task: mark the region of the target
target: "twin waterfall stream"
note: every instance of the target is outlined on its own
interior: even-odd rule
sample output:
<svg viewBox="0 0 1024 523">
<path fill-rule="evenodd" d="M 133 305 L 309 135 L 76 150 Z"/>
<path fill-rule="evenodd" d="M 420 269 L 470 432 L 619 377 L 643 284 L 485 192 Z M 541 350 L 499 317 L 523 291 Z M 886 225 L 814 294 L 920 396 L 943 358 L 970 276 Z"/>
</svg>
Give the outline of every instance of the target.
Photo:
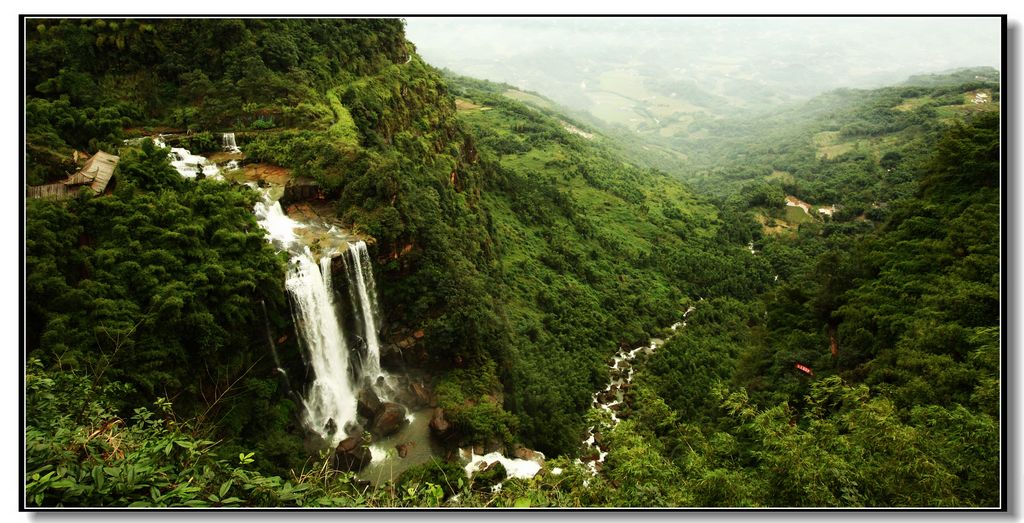
<svg viewBox="0 0 1024 523">
<path fill-rule="evenodd" d="M 365 241 L 348 242 L 346 250 L 323 252 L 318 261 L 308 246 L 302 244 L 295 231 L 307 226 L 286 216 L 279 202 L 271 200 L 268 189 L 259 189 L 264 197 L 254 208 L 259 222 L 276 248 L 286 251 L 291 255 L 286 281 L 286 288 L 292 300 L 292 313 L 315 378 L 304 396 L 303 420 L 308 430 L 315 431 L 332 446 L 344 439 L 348 428 L 355 426 L 357 419 L 357 392 L 364 386 L 371 386 L 380 398 L 390 398 L 389 379 L 380 365 L 379 316 L 371 264 Z M 340 257 L 345 266 L 351 306 L 358 319 L 358 338 L 363 341 L 366 351 L 353 350 L 346 341 L 334 296 L 335 290 L 332 281 L 332 259 Z M 350 365 L 349 355 L 361 353 L 361 357 L 356 365 Z M 353 375 L 349 373 L 350 366 L 359 370 Z"/>
<path fill-rule="evenodd" d="M 302 404 L 301 420 L 307 431 L 319 435 L 323 444 L 333 447 L 362 431 L 360 420 L 360 394 L 370 389 L 380 402 L 394 401 L 399 380 L 382 369 L 379 334 L 382 326 L 371 259 L 364 241 L 346 235 L 335 227 L 297 221 L 286 215 L 279 202 L 272 195 L 275 189 L 259 187 L 255 182 L 245 182 L 262 194 L 253 211 L 269 242 L 278 250 L 287 252 L 290 258 L 285 284 L 292 305 L 291 310 L 307 370 L 312 376 L 299 398 Z M 393 437 L 373 442 L 368 449 L 373 458 L 363 476 L 373 473 L 379 479 L 386 479 L 414 464 L 425 462 L 434 456 L 427 428 L 430 414 L 414 413 L 406 416 L 403 430 Z M 640 353 L 653 353 L 664 341 L 652 339 L 649 346 L 620 351 L 610 363 L 611 380 L 606 388 L 593 395 L 593 407 L 609 412 L 613 426 L 618 423 L 617 406 L 624 401 L 623 393 L 632 379 L 631 361 Z M 539 451 L 533 459 L 510 459 L 496 451 L 479 456 L 470 449 L 460 449 L 459 455 L 469 463 L 464 467 L 469 476 L 495 462 L 502 462 L 510 477 L 531 478 L 541 470 L 544 457 Z M 223 179 L 220 166 L 183 148 L 171 148 L 169 161 L 183 177 Z M 582 446 L 593 454 L 576 461 L 596 476 L 607 453 L 597 427 L 591 427 Z M 390 458 L 396 440 L 419 448 L 400 464 Z M 233 132 L 222 135 L 222 146 L 225 152 L 240 153 Z M 336 290 L 333 274 L 344 272 L 347 294 Z M 326 234 L 328 242 L 310 242 L 303 232 Z M 225 172 L 240 168 L 237 159 L 222 165 Z M 153 140 L 159 147 L 166 147 L 161 135 Z M 316 253 L 310 249 L 309 243 L 321 243 Z M 670 328 L 674 332 L 686 322 L 680 322 Z M 550 472 L 558 476 L 563 471 L 555 467 Z M 683 320 L 695 309 L 691 306 L 683 316 Z M 278 371 L 286 377 L 285 369 L 279 367 Z M 339 261 L 343 271 L 334 267 Z"/>
<path fill-rule="evenodd" d="M 288 252 L 290 258 L 285 285 L 291 300 L 293 317 L 303 348 L 307 366 L 314 376 L 302 397 L 302 420 L 306 429 L 319 435 L 325 443 L 335 447 L 357 424 L 357 394 L 364 387 L 370 387 L 381 400 L 388 401 L 393 395 L 394 380 L 381 368 L 379 332 L 381 323 L 371 260 L 364 241 L 348 238 L 334 227 L 326 232 L 340 241 L 315 254 L 296 232 L 311 226 L 288 217 L 277 200 L 271 196 L 272 189 L 259 187 L 250 182 L 250 186 L 261 193 L 261 200 L 255 204 L 254 212 L 269 241 L 279 250 Z M 215 179 L 223 179 L 220 166 L 183 148 L 172 147 L 169 155 L 171 164 L 183 177 L 195 178 L 199 175 Z M 355 336 L 345 336 L 343 319 L 339 314 L 340 304 L 335 303 L 335 288 L 332 281 L 332 262 L 336 257 L 343 263 L 350 302 L 343 307 L 355 316 Z M 223 133 L 222 146 L 225 152 L 240 153 L 233 133 Z M 237 159 L 224 165 L 225 170 L 238 169 Z M 155 145 L 167 147 L 162 136 L 154 138 Z M 352 339 L 358 340 L 357 346 L 349 346 Z"/>
</svg>

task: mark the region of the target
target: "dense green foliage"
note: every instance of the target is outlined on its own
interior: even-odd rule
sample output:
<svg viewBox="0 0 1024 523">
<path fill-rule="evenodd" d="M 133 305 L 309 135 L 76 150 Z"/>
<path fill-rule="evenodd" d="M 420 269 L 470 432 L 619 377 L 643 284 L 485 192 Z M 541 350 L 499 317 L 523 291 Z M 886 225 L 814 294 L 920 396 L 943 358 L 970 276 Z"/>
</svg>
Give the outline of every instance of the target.
<svg viewBox="0 0 1024 523">
<path fill-rule="evenodd" d="M 112 194 L 27 202 L 26 259 L 26 485 L 29 505 L 126 506 L 987 506 L 999 502 L 999 111 L 993 102 L 976 103 L 978 92 L 998 101 L 998 87 L 983 69 L 915 79 L 904 85 L 871 91 L 841 90 L 751 121 L 694 119 L 689 132 L 650 146 L 559 110 L 547 99 L 488 82 L 440 74 L 411 51 L 398 20 L 46 20 L 31 24 L 27 44 L 27 181 L 34 186 L 72 172 L 71 149 L 116 151 L 121 157 Z M 251 211 L 257 194 L 242 185 L 182 179 L 150 140 L 129 148 L 120 141 L 146 129 L 192 131 L 177 138 L 192 151 L 216 151 L 220 132 L 236 130 L 249 162 L 262 162 L 314 181 L 344 227 L 369 240 L 390 335 L 417 332 L 404 360 L 433 374 L 436 399 L 452 427 L 448 445 L 527 445 L 549 455 L 544 472 L 531 480 L 505 479 L 503 469 L 467 479 L 459 463 L 436 461 L 408 469 L 398 481 L 371 488 L 331 469 L 329 455 L 308 455 L 296 419 L 297 407 L 268 351 L 275 342 L 288 368 L 302 365 L 283 287 L 284 255 L 273 253 Z M 640 360 L 615 424 L 591 407 L 591 394 L 607 384 L 610 355 L 661 334 L 693 305 L 685 327 L 655 353 Z M 598 425 L 609 451 L 596 477 L 575 460 L 590 425 Z M 812 203 L 808 212 L 783 204 L 787 195 Z"/>
<path fill-rule="evenodd" d="M 101 197 L 82 196 L 65 203 L 30 199 L 27 210 L 27 353 L 49 367 L 86 375 L 98 386 L 114 381 L 128 387 L 114 405 L 123 413 L 163 397 L 172 397 L 183 415 L 216 420 L 221 435 L 239 439 L 238 444 L 278 446 L 260 459 L 277 455 L 281 464 L 299 457 L 281 458 L 302 448 L 295 435 L 282 435 L 291 426 L 295 408 L 279 389 L 267 343 L 268 323 L 260 304 L 265 302 L 277 331 L 286 327 L 289 316 L 281 277 L 285 265 L 264 239 L 251 210 L 257 195 L 246 188 L 185 180 L 166 163 L 167 153 L 147 143 L 142 149 L 126 153 L 121 161 L 115 194 Z M 290 438 L 296 443 L 280 446 Z"/>
<path fill-rule="evenodd" d="M 784 277 L 760 299 L 747 301 L 707 300 L 699 305 L 683 335 L 669 342 L 647 362 L 637 376 L 631 420 L 616 427 L 613 435 L 641 453 L 620 462 L 613 446 L 606 468 L 609 478 L 623 477 L 620 503 L 709 505 L 836 506 L 993 506 L 999 503 L 999 348 L 998 114 L 983 111 L 966 123 L 958 123 L 924 138 L 936 144 L 926 158 L 907 166 L 908 190 L 889 201 L 889 218 L 878 226 L 849 228 L 833 222 L 801 226 L 798 234 L 765 236 L 762 253 Z M 628 490 L 646 465 L 658 471 L 659 485 L 680 485 L 641 495 Z M 795 362 L 810 366 L 815 374 L 810 377 L 794 368 Z"/>
<path fill-rule="evenodd" d="M 584 430 L 583 414 L 590 402 L 590 394 L 606 380 L 605 360 L 620 345 L 634 344 L 679 319 L 687 306 L 699 296 L 749 296 L 764 288 L 770 277 L 767 265 L 756 259 L 734 256 L 743 249 L 715 208 L 664 173 L 635 166 L 605 146 L 606 136 L 587 133 L 557 113 L 506 98 L 500 85 L 452 77 L 452 92 L 469 108 L 459 113 L 476 140 L 487 174 L 482 195 L 500 262 L 497 280 L 505 303 L 504 311 L 515 331 L 500 360 L 506 405 L 520 417 L 523 441 L 549 454 L 573 453 Z"/>
<path fill-rule="evenodd" d="M 196 419 L 177 419 L 172 404 L 163 397 L 155 401 L 155 410 L 139 406 L 128 415 L 121 415 L 116 407 L 129 387 L 114 381 L 100 387 L 79 373 L 46 371 L 39 360 L 31 359 L 26 373 L 27 415 L 32 421 L 26 432 L 26 493 L 28 505 L 67 507 L 375 507 L 438 506 L 444 497 L 468 485 L 453 479 L 453 488 L 443 481 L 454 472 L 446 465 L 437 467 L 440 474 L 424 465 L 417 476 L 411 469 L 400 488 L 372 489 L 360 484 L 351 473 L 339 474 L 332 472 L 326 459 L 311 460 L 285 477 L 260 472 L 253 452 L 227 453 L 222 443 L 205 439 L 211 428 Z"/>
<path fill-rule="evenodd" d="M 205 19 L 119 20 L 28 19 L 26 69 L 29 158 L 29 182 L 40 183 L 61 177 L 59 163 L 74 148 L 92 153 L 101 148 L 112 149 L 128 126 L 188 130 L 262 129 L 280 127 L 326 128 L 334 120 L 326 91 L 344 79 L 372 73 L 409 57 L 400 20 Z"/>
</svg>

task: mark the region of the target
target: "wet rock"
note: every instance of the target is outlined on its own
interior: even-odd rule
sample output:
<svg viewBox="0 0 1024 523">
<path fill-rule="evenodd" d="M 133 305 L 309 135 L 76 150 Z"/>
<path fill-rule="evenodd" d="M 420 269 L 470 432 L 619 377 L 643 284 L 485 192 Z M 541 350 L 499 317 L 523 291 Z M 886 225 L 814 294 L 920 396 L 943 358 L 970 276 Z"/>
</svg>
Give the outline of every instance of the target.
<svg viewBox="0 0 1024 523">
<path fill-rule="evenodd" d="M 483 455 L 485 454 L 484 450 L 484 446 L 481 444 L 475 444 L 472 449 L 474 454 L 479 455 Z"/>
<path fill-rule="evenodd" d="M 285 208 L 294 203 L 308 201 L 318 198 L 319 194 L 319 187 L 314 179 L 302 177 L 296 177 L 289 180 L 285 186 L 284 192 L 280 200 L 282 207 Z"/>
<path fill-rule="evenodd" d="M 429 426 L 432 435 L 438 438 L 443 438 L 447 435 L 450 428 L 450 424 L 445 418 L 443 409 L 438 407 L 434 409 Z"/>
<path fill-rule="evenodd" d="M 330 417 L 324 426 L 324 433 L 330 436 L 334 434 L 337 430 L 337 425 L 334 419 Z"/>
<path fill-rule="evenodd" d="M 357 396 L 357 410 L 358 414 L 372 420 L 378 413 L 382 407 L 382 403 L 373 388 L 369 386 L 364 386 L 359 392 Z"/>
<path fill-rule="evenodd" d="M 412 392 L 415 406 L 419 407 L 423 407 L 431 405 L 434 403 L 433 399 L 433 395 L 429 388 L 418 382 L 414 382 L 410 384 L 410 391 Z"/>
<path fill-rule="evenodd" d="M 430 389 L 419 382 L 413 381 L 403 384 L 398 391 L 395 401 L 408 406 L 413 410 L 433 405 L 432 395 Z"/>
<path fill-rule="evenodd" d="M 535 461 L 543 461 L 544 457 L 541 453 L 531 449 L 524 447 L 519 447 L 514 449 L 513 454 L 515 458 L 526 460 Z"/>
<path fill-rule="evenodd" d="M 341 441 L 338 445 L 335 450 L 333 462 L 335 470 L 346 472 L 357 472 L 369 464 L 372 458 L 371 453 L 368 447 L 369 441 L 360 436 L 352 436 Z"/>
<path fill-rule="evenodd" d="M 400 458 L 406 458 L 411 448 L 415 446 L 415 442 L 407 442 L 395 446 L 397 453 Z"/>
<path fill-rule="evenodd" d="M 387 437 L 401 430 L 408 422 L 406 418 L 406 408 L 399 404 L 390 402 L 384 402 L 371 423 L 369 430 L 373 434 L 380 437 Z"/>
</svg>

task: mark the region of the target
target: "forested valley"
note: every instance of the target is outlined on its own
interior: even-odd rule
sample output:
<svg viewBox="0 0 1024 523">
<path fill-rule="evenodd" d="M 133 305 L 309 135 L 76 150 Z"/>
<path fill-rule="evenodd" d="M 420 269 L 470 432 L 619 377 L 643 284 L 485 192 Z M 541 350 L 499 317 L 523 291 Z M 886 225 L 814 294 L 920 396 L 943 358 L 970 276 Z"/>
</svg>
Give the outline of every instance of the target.
<svg viewBox="0 0 1024 523">
<path fill-rule="evenodd" d="M 400 19 L 25 19 L 24 291 L 24 507 L 999 507 L 1002 442 L 1000 72 L 982 67 L 917 76 L 883 89 L 838 89 L 755 117 L 693 120 L 685 132 L 653 141 L 558 105 L 537 93 L 436 69 L 419 57 Z M 111 154 L 117 166 L 101 188 L 95 165 Z"/>
</svg>

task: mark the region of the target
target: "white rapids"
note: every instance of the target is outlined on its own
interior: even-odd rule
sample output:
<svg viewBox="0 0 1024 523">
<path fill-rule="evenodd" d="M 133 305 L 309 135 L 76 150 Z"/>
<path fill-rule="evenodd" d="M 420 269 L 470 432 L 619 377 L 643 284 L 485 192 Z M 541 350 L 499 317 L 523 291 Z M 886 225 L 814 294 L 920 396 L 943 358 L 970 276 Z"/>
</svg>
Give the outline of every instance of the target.
<svg viewBox="0 0 1024 523">
<path fill-rule="evenodd" d="M 616 407 L 622 404 L 624 400 L 623 385 L 632 383 L 634 371 L 632 362 L 640 353 L 652 354 L 668 340 L 652 338 L 647 345 L 638 347 L 631 350 L 621 349 L 612 359 L 612 363 L 608 366 L 613 375 L 604 389 L 592 395 L 592 406 L 609 413 L 613 427 L 620 422 Z M 594 476 L 598 473 L 598 464 L 603 463 L 608 453 L 602 450 L 597 441 L 598 427 L 593 426 L 588 429 L 588 436 L 583 442 L 584 448 L 597 450 L 597 458 L 584 461 L 577 458 L 576 463 L 585 465 Z M 681 328 L 686 326 L 685 318 L 695 310 L 695 306 L 691 306 L 683 313 L 683 320 L 670 326 L 673 335 Z M 613 374 L 624 367 L 625 372 L 623 377 L 617 377 Z M 612 399 L 606 399 L 610 393 L 614 393 Z"/>
</svg>

